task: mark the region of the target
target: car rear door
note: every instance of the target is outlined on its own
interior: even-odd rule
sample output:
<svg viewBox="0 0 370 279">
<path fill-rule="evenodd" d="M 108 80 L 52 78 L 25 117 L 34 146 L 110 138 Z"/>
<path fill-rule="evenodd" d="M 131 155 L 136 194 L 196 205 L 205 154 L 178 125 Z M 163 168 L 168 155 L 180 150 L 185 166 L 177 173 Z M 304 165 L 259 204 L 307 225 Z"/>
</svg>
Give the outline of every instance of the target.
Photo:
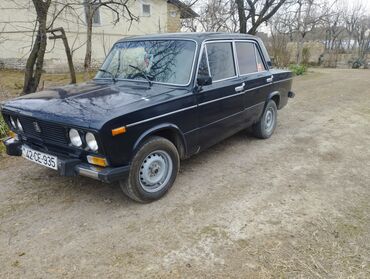
<svg viewBox="0 0 370 279">
<path fill-rule="evenodd" d="M 197 94 L 200 130 L 199 137 L 199 146 L 202 149 L 215 143 L 232 134 L 239 129 L 243 122 L 241 115 L 244 110 L 244 98 L 242 93 L 243 89 L 242 83 L 237 74 L 237 67 L 235 63 L 235 52 L 232 40 L 224 40 L 222 41 L 214 41 L 205 43 L 203 47 L 201 59 L 198 70 L 198 76 L 209 74 L 212 78 L 212 84 L 204 86 Z"/>
<path fill-rule="evenodd" d="M 245 112 L 247 118 L 246 123 L 248 125 L 252 124 L 258 120 L 263 111 L 265 102 L 272 89 L 273 77 L 261 55 L 261 50 L 256 42 L 252 40 L 235 40 L 235 48 L 238 70 L 241 81 L 244 85 L 244 89 L 245 93 L 244 97 L 244 101 L 246 113 Z"/>
</svg>

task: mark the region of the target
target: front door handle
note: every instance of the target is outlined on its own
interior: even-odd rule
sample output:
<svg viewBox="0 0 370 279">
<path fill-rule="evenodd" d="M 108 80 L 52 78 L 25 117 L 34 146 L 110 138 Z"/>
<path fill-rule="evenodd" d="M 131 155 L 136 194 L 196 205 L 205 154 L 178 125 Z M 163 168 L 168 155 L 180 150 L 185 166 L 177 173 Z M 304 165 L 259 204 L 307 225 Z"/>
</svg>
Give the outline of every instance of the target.
<svg viewBox="0 0 370 279">
<path fill-rule="evenodd" d="M 235 87 L 235 91 L 238 92 L 244 91 L 243 90 L 245 86 L 245 84 L 243 81 L 242 85 Z"/>
<path fill-rule="evenodd" d="M 270 83 L 273 82 L 273 76 L 272 76 L 268 78 L 267 77 L 266 82 Z"/>
</svg>

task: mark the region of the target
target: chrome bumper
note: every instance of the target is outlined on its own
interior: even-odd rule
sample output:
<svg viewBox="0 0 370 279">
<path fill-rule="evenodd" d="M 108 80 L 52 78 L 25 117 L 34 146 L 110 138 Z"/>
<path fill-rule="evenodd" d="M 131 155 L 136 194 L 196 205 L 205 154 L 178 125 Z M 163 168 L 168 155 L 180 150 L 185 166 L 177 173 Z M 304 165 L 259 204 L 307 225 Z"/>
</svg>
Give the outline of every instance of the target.
<svg viewBox="0 0 370 279">
<path fill-rule="evenodd" d="M 79 159 L 63 158 L 55 154 L 51 154 L 58 157 L 58 171 L 60 175 L 65 176 L 74 176 L 79 175 L 84 176 L 98 180 L 108 183 L 114 182 L 126 178 L 130 170 L 130 166 L 112 167 L 104 167 L 104 168 L 91 165 L 82 161 Z M 19 140 L 8 137 L 3 142 L 6 148 L 7 154 L 11 156 L 21 156 L 22 154 L 21 148 L 22 144 Z"/>
</svg>

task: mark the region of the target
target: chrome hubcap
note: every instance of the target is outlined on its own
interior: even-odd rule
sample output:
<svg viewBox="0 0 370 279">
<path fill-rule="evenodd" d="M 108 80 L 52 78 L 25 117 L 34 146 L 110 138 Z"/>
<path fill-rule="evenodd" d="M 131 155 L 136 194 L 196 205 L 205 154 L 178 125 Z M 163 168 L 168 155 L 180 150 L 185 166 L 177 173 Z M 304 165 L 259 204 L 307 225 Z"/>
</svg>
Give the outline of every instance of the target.
<svg viewBox="0 0 370 279">
<path fill-rule="evenodd" d="M 143 189 L 148 192 L 155 192 L 161 190 L 167 184 L 170 179 L 172 173 L 173 165 L 172 160 L 169 154 L 165 151 L 159 150 L 160 151 L 155 151 L 149 154 L 143 161 L 140 168 L 140 173 L 139 175 L 140 183 Z"/>
<path fill-rule="evenodd" d="M 272 130 L 274 126 L 275 120 L 275 113 L 273 109 L 269 107 L 266 113 L 265 119 L 265 123 L 264 127 L 266 131 L 266 132 L 270 133 Z"/>
</svg>

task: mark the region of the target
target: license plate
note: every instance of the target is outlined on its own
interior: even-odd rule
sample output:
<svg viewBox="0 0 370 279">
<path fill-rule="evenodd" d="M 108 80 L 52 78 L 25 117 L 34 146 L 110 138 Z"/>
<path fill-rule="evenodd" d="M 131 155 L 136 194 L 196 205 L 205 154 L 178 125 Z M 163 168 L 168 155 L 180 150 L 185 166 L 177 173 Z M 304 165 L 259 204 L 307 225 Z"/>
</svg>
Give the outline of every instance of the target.
<svg viewBox="0 0 370 279">
<path fill-rule="evenodd" d="M 22 146 L 22 156 L 27 159 L 31 161 L 41 165 L 52 169 L 57 170 L 57 164 L 58 158 L 54 156 L 37 151 L 25 146 Z"/>
</svg>

